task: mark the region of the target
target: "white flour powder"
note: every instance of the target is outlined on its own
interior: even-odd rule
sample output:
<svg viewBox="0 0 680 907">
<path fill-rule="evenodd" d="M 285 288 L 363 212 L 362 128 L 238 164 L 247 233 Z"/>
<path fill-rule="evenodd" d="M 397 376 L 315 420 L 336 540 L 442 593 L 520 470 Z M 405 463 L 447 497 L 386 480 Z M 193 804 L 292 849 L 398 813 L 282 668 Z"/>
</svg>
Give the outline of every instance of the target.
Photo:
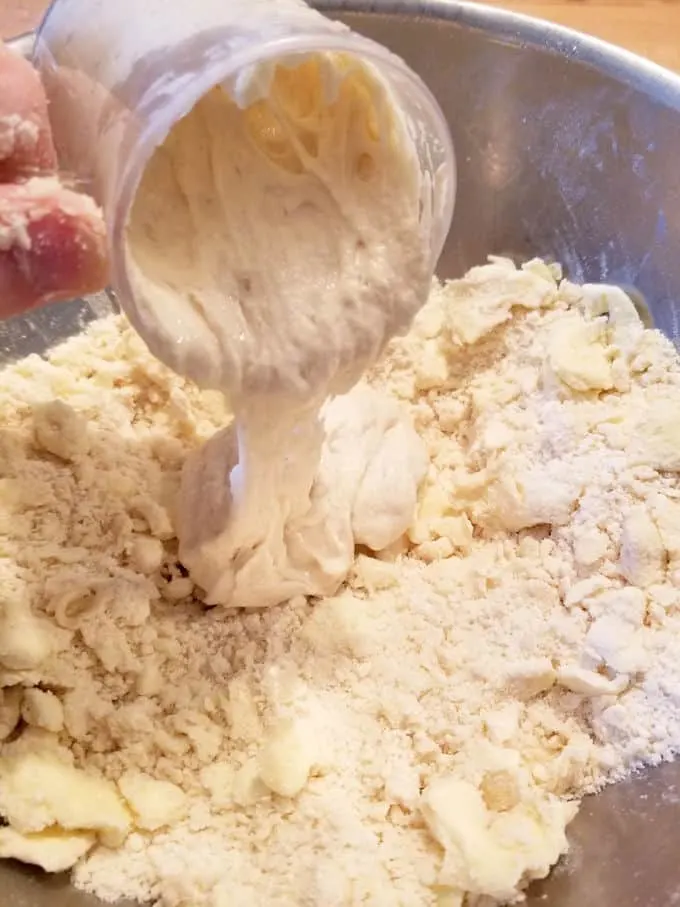
<svg viewBox="0 0 680 907">
<path fill-rule="evenodd" d="M 57 869 L 75 864 L 74 883 L 112 901 L 122 896 L 159 901 L 165 907 L 462 906 L 510 902 L 533 877 L 544 876 L 566 847 L 565 829 L 582 794 L 627 773 L 634 764 L 670 757 L 680 742 L 680 362 L 669 340 L 643 328 L 628 298 L 614 289 L 573 287 L 539 261 L 517 270 L 507 261 L 495 261 L 433 292 L 409 336 L 395 342 L 369 382 L 399 400 L 429 448 L 430 463 L 409 537 L 381 555 L 358 553 L 348 585 L 337 597 L 247 613 L 206 608 L 177 561 L 173 511 L 182 463 L 227 417 L 219 394 L 199 391 L 158 364 L 123 320 L 108 318 L 41 359 L 33 356 L 0 373 L 0 681 L 2 685 L 0 775 L 0 852 Z"/>
</svg>

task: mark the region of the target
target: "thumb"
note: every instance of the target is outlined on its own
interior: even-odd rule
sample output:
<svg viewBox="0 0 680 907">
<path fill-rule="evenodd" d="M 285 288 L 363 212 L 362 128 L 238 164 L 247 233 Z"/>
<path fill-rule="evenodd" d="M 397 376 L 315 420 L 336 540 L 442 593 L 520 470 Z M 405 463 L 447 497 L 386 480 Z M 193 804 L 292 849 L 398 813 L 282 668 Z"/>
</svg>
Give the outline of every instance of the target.
<svg viewBox="0 0 680 907">
<path fill-rule="evenodd" d="M 39 177 L 17 185 L 0 185 L 0 319 L 49 302 L 68 299 L 97 291 L 108 282 L 106 235 L 101 213 L 91 199 L 67 189 L 54 177 Z"/>
</svg>

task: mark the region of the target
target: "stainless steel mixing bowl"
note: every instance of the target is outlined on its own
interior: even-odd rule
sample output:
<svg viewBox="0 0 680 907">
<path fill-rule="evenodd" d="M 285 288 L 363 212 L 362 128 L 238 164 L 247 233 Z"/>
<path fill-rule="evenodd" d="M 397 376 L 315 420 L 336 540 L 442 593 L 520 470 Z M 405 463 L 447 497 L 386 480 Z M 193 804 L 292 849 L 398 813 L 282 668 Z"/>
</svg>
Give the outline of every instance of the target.
<svg viewBox="0 0 680 907">
<path fill-rule="evenodd" d="M 572 279 L 618 283 L 638 290 L 646 300 L 654 324 L 670 336 L 680 339 L 680 137 L 680 78 L 632 55 L 564 29 L 508 12 L 453 0 L 375 2 L 320 0 L 319 7 L 398 52 L 429 84 L 447 115 L 455 142 L 459 168 L 459 192 L 452 231 L 440 263 L 441 276 L 456 276 L 494 252 L 522 258 L 539 255 L 563 261 Z M 570 829 L 571 853 L 547 881 L 532 886 L 527 903 L 537 907 L 663 907 L 680 904 L 680 763 L 663 765 L 588 800 Z M 95 301 L 72 303 L 0 326 L 0 360 L 40 352 L 108 309 L 102 296 Z M 94 907 L 98 902 L 73 891 L 65 878 L 45 877 L 18 866 L 3 863 L 0 867 L 0 906 L 5 907 Z"/>
</svg>

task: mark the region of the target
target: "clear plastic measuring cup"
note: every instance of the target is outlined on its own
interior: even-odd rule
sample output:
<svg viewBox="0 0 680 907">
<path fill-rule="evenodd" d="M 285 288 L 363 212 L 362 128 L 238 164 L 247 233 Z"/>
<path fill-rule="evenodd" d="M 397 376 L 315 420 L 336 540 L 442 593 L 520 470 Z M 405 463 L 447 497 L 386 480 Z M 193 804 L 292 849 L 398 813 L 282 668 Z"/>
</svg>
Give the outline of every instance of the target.
<svg viewBox="0 0 680 907">
<path fill-rule="evenodd" d="M 450 226 L 455 195 L 455 166 L 453 149 L 445 118 L 427 87 L 396 55 L 296 0 L 54 0 L 38 33 L 33 57 L 48 89 L 56 145 L 63 168 L 102 205 L 110 237 L 113 285 L 124 309 L 130 305 L 130 285 L 127 278 L 124 233 L 137 187 L 153 152 L 173 127 L 211 88 L 222 83 L 236 97 L 254 67 L 265 62 L 289 60 L 315 52 L 339 52 L 357 57 L 377 73 L 404 115 L 416 145 L 424 179 L 421 205 L 429 226 L 429 240 L 434 268 Z"/>
</svg>

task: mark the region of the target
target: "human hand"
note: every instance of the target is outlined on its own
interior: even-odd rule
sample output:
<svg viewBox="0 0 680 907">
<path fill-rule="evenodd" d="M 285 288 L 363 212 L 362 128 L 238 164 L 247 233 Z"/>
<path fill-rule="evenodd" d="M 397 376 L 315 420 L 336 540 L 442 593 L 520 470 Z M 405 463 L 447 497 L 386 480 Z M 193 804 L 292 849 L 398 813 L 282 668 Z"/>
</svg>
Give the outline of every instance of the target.
<svg viewBox="0 0 680 907">
<path fill-rule="evenodd" d="M 0 318 L 4 318 L 50 302 L 72 298 L 102 289 L 107 284 L 108 270 L 105 228 L 101 212 L 90 198 L 66 188 L 57 177 L 57 161 L 47 116 L 47 102 L 38 74 L 28 62 L 10 51 L 0 42 Z"/>
</svg>

